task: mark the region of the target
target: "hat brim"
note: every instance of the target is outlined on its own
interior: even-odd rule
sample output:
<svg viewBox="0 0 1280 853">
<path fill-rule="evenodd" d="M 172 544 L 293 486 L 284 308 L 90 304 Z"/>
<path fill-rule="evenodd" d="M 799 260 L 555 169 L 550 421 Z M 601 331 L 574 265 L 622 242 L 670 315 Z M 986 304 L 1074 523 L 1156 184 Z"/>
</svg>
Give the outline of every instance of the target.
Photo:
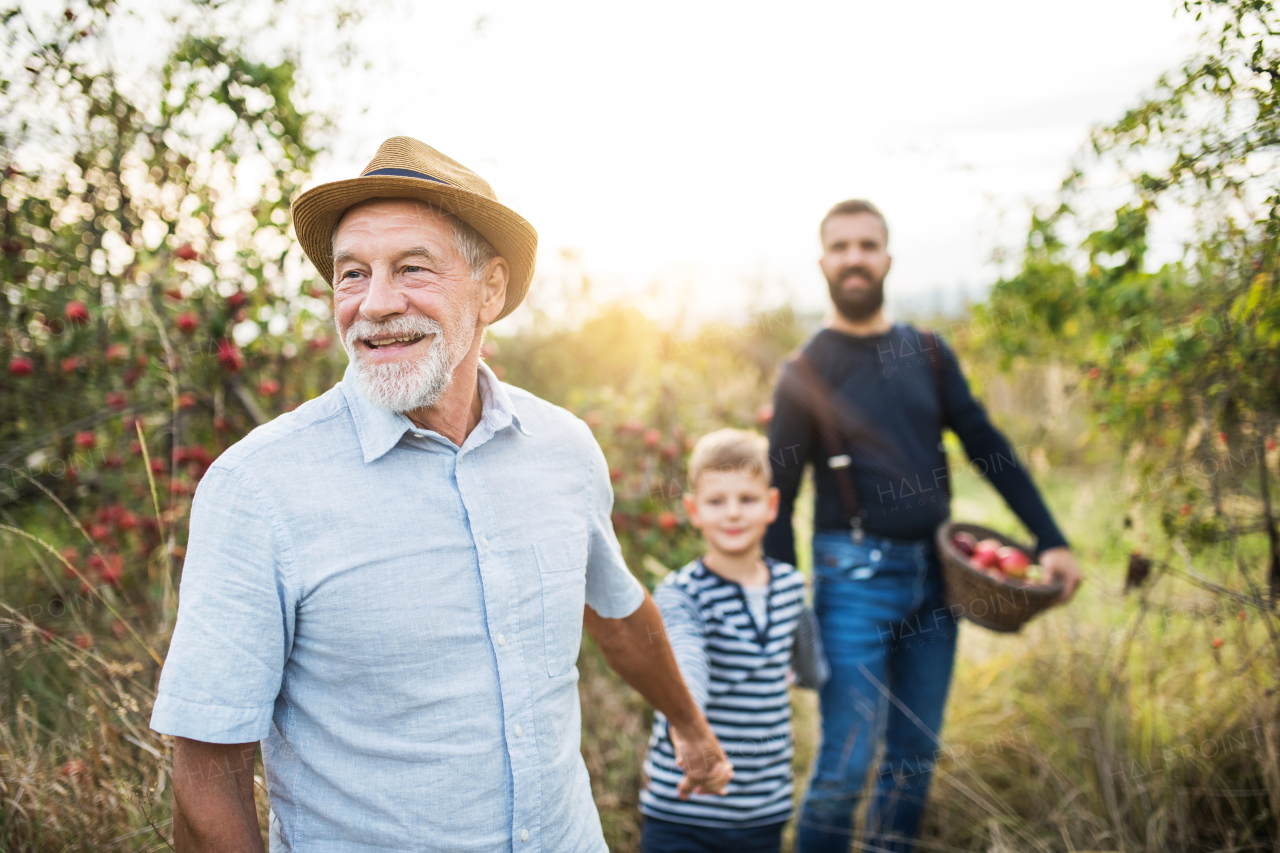
<svg viewBox="0 0 1280 853">
<path fill-rule="evenodd" d="M 349 208 L 364 201 L 377 198 L 409 198 L 429 203 L 467 223 L 483 236 L 508 263 L 510 271 L 503 309 L 494 322 L 510 314 L 526 297 L 536 262 L 537 234 L 533 226 L 509 208 L 479 194 L 427 179 L 388 175 L 372 175 L 323 184 L 301 193 L 292 203 L 292 216 L 297 239 L 320 274 L 333 287 L 332 239 L 334 227 Z"/>
</svg>

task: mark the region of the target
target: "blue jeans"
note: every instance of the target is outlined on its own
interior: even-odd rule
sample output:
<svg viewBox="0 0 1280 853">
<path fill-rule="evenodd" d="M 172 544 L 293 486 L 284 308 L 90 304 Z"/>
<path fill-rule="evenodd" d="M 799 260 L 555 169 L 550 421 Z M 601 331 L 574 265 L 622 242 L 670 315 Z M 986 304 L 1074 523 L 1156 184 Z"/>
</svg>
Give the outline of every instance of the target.
<svg viewBox="0 0 1280 853">
<path fill-rule="evenodd" d="M 704 827 L 673 822 L 646 816 L 642 830 L 641 853 L 779 853 L 785 821 L 757 827 L 725 829 Z"/>
<path fill-rule="evenodd" d="M 852 839 L 852 819 L 882 736 L 885 742 L 885 757 L 875 777 L 866 820 L 866 850 L 911 851 L 918 830 L 931 778 L 953 665 L 957 631 L 956 621 L 945 603 L 941 572 L 931 541 L 905 542 L 868 536 L 855 545 L 847 532 L 819 531 L 814 537 L 815 608 L 832 673 L 821 692 L 822 744 L 798 824 L 798 848 L 801 853 L 846 852 Z"/>
</svg>

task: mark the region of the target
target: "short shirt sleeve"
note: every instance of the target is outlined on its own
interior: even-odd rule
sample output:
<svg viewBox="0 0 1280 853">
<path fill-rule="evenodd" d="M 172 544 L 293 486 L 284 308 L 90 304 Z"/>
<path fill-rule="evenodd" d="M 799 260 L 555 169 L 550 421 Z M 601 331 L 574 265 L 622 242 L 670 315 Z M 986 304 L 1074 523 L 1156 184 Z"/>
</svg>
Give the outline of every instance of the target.
<svg viewBox="0 0 1280 853">
<path fill-rule="evenodd" d="M 625 565 L 612 523 L 613 493 L 605 458 L 598 444 L 588 430 L 591 458 L 589 487 L 592 491 L 592 508 L 589 521 L 588 559 L 586 573 L 585 601 L 596 613 L 605 618 L 623 618 L 634 612 L 644 600 L 645 590 Z"/>
<path fill-rule="evenodd" d="M 215 466 L 202 478 L 194 499 L 176 625 L 161 677 L 150 726 L 161 733 L 212 743 L 248 743 L 267 736 L 293 637 L 295 601 L 287 579 L 292 555 L 288 535 L 261 487 L 243 471 Z"/>
</svg>

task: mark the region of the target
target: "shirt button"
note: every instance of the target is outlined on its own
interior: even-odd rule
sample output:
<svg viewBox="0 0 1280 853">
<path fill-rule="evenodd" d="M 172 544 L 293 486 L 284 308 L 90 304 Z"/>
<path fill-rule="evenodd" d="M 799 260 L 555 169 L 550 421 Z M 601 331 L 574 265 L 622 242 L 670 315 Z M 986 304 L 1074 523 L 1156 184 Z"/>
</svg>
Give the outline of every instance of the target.
<svg viewBox="0 0 1280 853">
<path fill-rule="evenodd" d="M 522 726 L 517 725 L 515 728 L 515 733 L 518 738 L 522 738 L 523 734 Z"/>
<path fill-rule="evenodd" d="M 489 545 L 487 538 L 480 536 L 479 543 L 482 549 L 488 549 Z"/>
<path fill-rule="evenodd" d="M 505 646 L 505 635 L 500 633 L 497 638 L 499 646 Z"/>
<path fill-rule="evenodd" d="M 870 552 L 869 556 L 873 561 L 877 561 L 881 559 L 882 555 L 881 550 L 875 549 Z"/>
<path fill-rule="evenodd" d="M 529 837 L 529 833 L 528 833 L 527 829 L 522 829 L 521 834 L 521 841 L 527 841 Z"/>
</svg>

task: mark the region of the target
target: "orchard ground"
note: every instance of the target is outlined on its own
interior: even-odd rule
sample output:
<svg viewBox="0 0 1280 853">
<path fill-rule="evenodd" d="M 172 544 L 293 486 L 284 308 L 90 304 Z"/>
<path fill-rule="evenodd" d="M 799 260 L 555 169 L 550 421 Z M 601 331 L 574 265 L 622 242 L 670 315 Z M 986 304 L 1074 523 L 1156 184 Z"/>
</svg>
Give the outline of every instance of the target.
<svg viewBox="0 0 1280 853">
<path fill-rule="evenodd" d="M 922 850 L 1263 850 L 1276 838 L 1277 744 L 1275 617 L 1268 610 L 1189 583 L 1172 568 L 1159 569 L 1139 591 L 1123 591 L 1129 552 L 1168 553 L 1159 502 L 1122 487 L 1124 470 L 1110 436 L 1092 427 L 1074 400 L 1047 405 L 1054 369 L 1031 365 L 1006 376 L 972 347 L 963 355 L 975 385 L 1031 467 L 1081 557 L 1088 579 L 1072 606 L 1048 612 L 1016 635 L 996 635 L 966 623 Z M 82 499 L 82 534 L 48 498 L 28 498 L 4 507 L 0 581 L 7 610 L 2 680 L 7 713 L 0 735 L 0 791 L 6 802 L 0 844 L 6 850 L 160 850 L 168 836 L 171 743 L 146 728 L 155 679 L 172 622 L 173 600 L 164 578 L 177 579 L 190 496 L 184 489 L 158 495 L 158 517 L 144 459 L 126 454 L 120 470 L 108 470 L 101 460 L 127 441 L 122 429 L 98 455 L 81 452 L 78 487 L 129 474 L 143 484 L 107 513 Z M 647 342 L 673 335 L 625 308 L 606 308 L 578 329 L 492 339 L 487 359 L 508 378 L 571 408 L 592 426 L 614 473 L 615 525 L 632 569 L 649 586 L 697 553 L 699 540 L 680 513 L 678 488 L 692 438 L 722 424 L 762 428 L 775 365 L 803 334 L 800 319 L 744 327 L 713 346 L 644 354 Z M 584 755 L 611 850 L 634 851 L 638 843 L 637 791 L 652 712 L 610 671 L 588 639 L 580 660 Z M 953 516 L 1017 533 L 1017 520 L 954 445 L 949 454 L 957 475 Z M 800 690 L 794 695 L 798 802 L 818 738 L 816 696 Z M 89 584 L 70 574 L 57 554 L 70 546 L 85 565 L 106 544 L 126 556 L 122 579 Z M 803 572 L 808 572 L 809 497 L 805 495 L 799 520 Z M 259 785 L 259 803 L 265 825 L 266 791 Z M 905 632 L 886 641 L 924 641 Z M 306 389 L 311 382 L 289 380 L 284 387 Z M 26 473 L 49 478 L 48 467 Z"/>
</svg>

